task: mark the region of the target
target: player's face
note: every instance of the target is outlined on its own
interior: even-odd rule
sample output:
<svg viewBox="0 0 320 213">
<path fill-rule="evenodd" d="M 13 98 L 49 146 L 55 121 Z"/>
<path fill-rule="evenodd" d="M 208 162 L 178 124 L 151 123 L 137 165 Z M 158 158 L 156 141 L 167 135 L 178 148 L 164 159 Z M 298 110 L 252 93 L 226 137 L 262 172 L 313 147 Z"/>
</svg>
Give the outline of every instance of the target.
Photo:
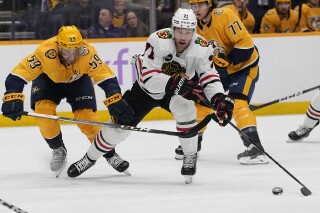
<svg viewBox="0 0 320 213">
<path fill-rule="evenodd" d="M 174 38 L 176 49 L 177 52 L 180 53 L 184 51 L 189 45 L 193 36 L 194 32 L 194 29 L 190 29 L 180 28 L 175 27 L 174 30 Z"/>
<path fill-rule="evenodd" d="M 290 8 L 290 3 L 288 2 L 280 2 L 282 3 L 277 3 L 276 8 L 277 6 L 277 10 L 280 14 L 284 15 L 287 14 Z"/>
<path fill-rule="evenodd" d="M 77 60 L 79 52 L 79 49 L 68 49 L 60 48 L 59 51 L 59 53 L 66 62 L 68 65 L 72 65 L 75 64 L 76 60 Z"/>
<path fill-rule="evenodd" d="M 309 0 L 308 2 L 313 6 L 319 6 L 319 2 L 320 0 Z"/>
<path fill-rule="evenodd" d="M 194 12 L 198 20 L 199 19 L 204 19 L 207 14 L 208 13 L 210 9 L 210 4 L 209 6 L 207 2 L 202 2 L 198 3 L 192 3 L 190 6 L 190 7 Z"/>
<path fill-rule="evenodd" d="M 245 8 L 246 9 L 248 2 L 248 0 L 234 0 L 234 4 L 237 9 L 240 13 L 244 12 Z"/>
</svg>

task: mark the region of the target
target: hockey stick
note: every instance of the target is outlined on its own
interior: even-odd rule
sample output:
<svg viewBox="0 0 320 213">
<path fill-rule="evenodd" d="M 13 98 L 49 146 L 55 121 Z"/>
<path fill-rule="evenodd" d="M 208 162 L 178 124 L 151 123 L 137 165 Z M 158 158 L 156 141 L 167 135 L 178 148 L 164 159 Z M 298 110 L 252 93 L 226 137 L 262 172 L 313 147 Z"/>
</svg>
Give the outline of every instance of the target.
<svg viewBox="0 0 320 213">
<path fill-rule="evenodd" d="M 12 210 L 19 213 L 27 213 L 27 212 L 17 207 L 12 204 L 9 203 L 5 201 L 0 198 L 0 204 L 7 207 Z"/>
<path fill-rule="evenodd" d="M 309 92 L 320 88 L 320 85 L 319 85 L 315 87 L 314 87 L 301 91 L 295 93 L 291 95 L 286 96 L 282 98 L 271 101 L 260 105 L 249 105 L 250 110 L 254 111 L 271 105 L 288 100 L 288 99 L 296 97 Z"/>
<path fill-rule="evenodd" d="M 52 115 L 42 114 L 23 111 L 21 115 L 40 118 L 55 120 L 65 121 L 67 122 L 85 124 L 97 126 L 102 126 L 112 128 L 119 128 L 125 130 L 142 132 L 158 134 L 162 134 L 166 135 L 177 136 L 182 138 L 186 138 L 196 134 L 200 130 L 210 122 L 211 118 L 211 114 L 206 116 L 204 119 L 195 126 L 189 130 L 188 131 L 180 132 L 167 131 L 163 130 L 151 129 L 139 127 L 125 125 L 121 125 L 104 122 L 91 121 L 87 120 L 83 120 L 65 117 L 56 116 Z"/>
<path fill-rule="evenodd" d="M 308 196 L 312 194 L 312 192 L 303 184 L 293 175 L 279 163 L 265 151 L 260 148 L 253 140 L 250 139 L 248 135 L 241 130 L 230 121 L 227 122 L 242 136 L 249 142 L 252 144 L 259 150 L 266 155 L 276 164 L 284 171 L 290 176 L 298 183 L 302 186 L 301 191 L 300 189 L 301 193 L 305 196 Z M 214 106 L 200 94 L 199 93 L 195 93 L 200 100 L 209 107 L 213 108 L 214 110 Z M 215 114 L 212 114 L 212 116 L 215 116 L 215 119 L 213 120 L 219 120 L 216 118 Z"/>
</svg>

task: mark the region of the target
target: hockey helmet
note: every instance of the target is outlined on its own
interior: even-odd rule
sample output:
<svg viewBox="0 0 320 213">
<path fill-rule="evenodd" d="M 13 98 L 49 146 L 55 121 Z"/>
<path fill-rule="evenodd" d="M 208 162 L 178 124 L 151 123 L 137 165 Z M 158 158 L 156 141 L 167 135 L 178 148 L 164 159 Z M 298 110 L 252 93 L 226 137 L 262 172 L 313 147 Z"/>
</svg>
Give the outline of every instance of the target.
<svg viewBox="0 0 320 213">
<path fill-rule="evenodd" d="M 172 27 L 184 28 L 191 29 L 196 29 L 197 25 L 197 20 L 193 10 L 189 9 L 179 8 L 175 13 L 172 19 Z"/>
<path fill-rule="evenodd" d="M 276 0 L 276 3 L 290 3 L 291 5 L 291 0 Z"/>
<path fill-rule="evenodd" d="M 80 32 L 77 27 L 73 26 L 62 26 L 59 30 L 57 37 L 58 44 L 60 48 L 67 49 L 77 49 L 81 47 L 82 45 L 82 37 Z"/>
<path fill-rule="evenodd" d="M 198 3 L 207 2 L 209 6 L 210 5 L 211 6 L 212 5 L 212 1 L 210 0 L 189 0 L 190 5 L 191 4 L 194 3 Z"/>
</svg>

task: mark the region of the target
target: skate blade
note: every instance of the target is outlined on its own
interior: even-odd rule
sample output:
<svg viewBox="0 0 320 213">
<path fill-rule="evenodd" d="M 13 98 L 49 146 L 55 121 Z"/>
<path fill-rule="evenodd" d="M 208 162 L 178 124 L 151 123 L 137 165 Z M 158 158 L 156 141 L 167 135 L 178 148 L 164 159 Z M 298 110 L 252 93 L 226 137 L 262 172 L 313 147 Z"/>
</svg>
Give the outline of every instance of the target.
<svg viewBox="0 0 320 213">
<path fill-rule="evenodd" d="M 250 158 L 252 157 L 244 157 L 239 159 L 239 162 L 244 165 L 253 165 L 268 164 L 269 162 L 269 161 L 266 156 L 259 156 L 253 159 Z"/>
<path fill-rule="evenodd" d="M 124 170 L 126 171 L 123 171 L 124 174 L 128 176 L 132 176 L 131 175 L 128 169 Z"/>
<path fill-rule="evenodd" d="M 59 170 L 55 171 L 54 172 L 56 178 L 60 178 L 59 177 L 63 170 L 66 165 L 67 161 L 68 160 L 66 160 L 63 165 Z"/>
<path fill-rule="evenodd" d="M 190 175 L 184 175 L 186 185 L 187 184 L 193 183 L 192 182 L 192 177 L 194 176 Z"/>
<path fill-rule="evenodd" d="M 177 160 L 183 160 L 183 157 L 185 156 L 177 154 L 175 156 L 176 161 Z"/>
<path fill-rule="evenodd" d="M 286 142 L 289 143 L 298 143 L 302 141 L 304 139 L 297 140 L 293 140 L 289 138 Z"/>
</svg>

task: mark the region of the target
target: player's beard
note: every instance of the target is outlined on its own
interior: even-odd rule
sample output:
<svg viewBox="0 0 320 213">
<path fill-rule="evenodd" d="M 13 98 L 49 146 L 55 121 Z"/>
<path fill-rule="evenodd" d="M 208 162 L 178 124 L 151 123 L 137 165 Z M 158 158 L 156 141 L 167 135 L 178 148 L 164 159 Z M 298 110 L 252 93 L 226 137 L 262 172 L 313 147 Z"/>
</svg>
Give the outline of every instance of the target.
<svg viewBox="0 0 320 213">
<path fill-rule="evenodd" d="M 175 41 L 176 49 L 177 53 L 181 53 L 189 46 L 190 42 L 188 43 L 185 41 L 179 41 L 181 42 Z"/>
</svg>

